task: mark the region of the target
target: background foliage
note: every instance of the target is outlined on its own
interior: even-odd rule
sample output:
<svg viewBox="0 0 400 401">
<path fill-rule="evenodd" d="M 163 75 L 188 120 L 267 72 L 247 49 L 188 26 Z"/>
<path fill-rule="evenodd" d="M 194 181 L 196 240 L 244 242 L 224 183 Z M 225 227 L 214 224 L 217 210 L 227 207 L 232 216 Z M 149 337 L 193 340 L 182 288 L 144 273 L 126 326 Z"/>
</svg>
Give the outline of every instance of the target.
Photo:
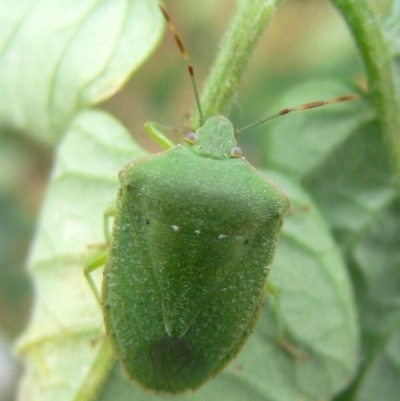
<svg viewBox="0 0 400 401">
<path fill-rule="evenodd" d="M 185 67 L 170 37 L 118 93 L 119 89 L 156 46 L 163 23 L 155 1 L 121 0 L 106 4 L 98 1 L 64 2 L 26 0 L 17 2 L 5 1 L 0 7 L 1 30 L 0 75 L 0 205 L 0 291 L 1 377 L 11 382 L 15 365 L 10 361 L 9 346 L 22 330 L 31 314 L 29 328 L 19 339 L 18 348 L 27 366 L 19 393 L 19 399 L 48 400 L 109 399 L 159 399 L 128 383 L 116 365 L 108 378 L 108 370 L 113 361 L 102 335 L 101 315 L 81 274 L 88 245 L 102 242 L 102 213 L 115 199 L 118 170 L 129 160 L 159 150 L 143 133 L 142 124 L 149 119 L 177 128 L 188 125 L 194 102 Z M 243 134 L 239 141 L 248 159 L 288 192 L 295 209 L 287 221 L 271 276 L 279 291 L 280 306 L 270 299 L 254 335 L 236 360 L 219 377 L 203 387 L 196 395 L 188 394 L 181 399 L 284 399 L 395 400 L 399 392 L 400 350 L 399 201 L 393 160 L 375 100 L 362 92 L 368 85 L 363 64 L 343 19 L 327 0 L 291 0 L 282 4 L 251 59 L 229 114 L 236 127 L 241 127 L 283 107 L 358 91 L 360 101 L 282 118 Z M 188 47 L 200 84 L 206 77 L 234 9 L 234 1 L 166 2 Z M 369 2 L 381 23 L 394 68 L 397 90 L 399 86 L 400 1 Z M 311 355 L 310 362 L 302 363 L 288 357 L 273 344 L 277 331 L 276 307 L 281 307 L 290 340 Z M 23 269 L 39 208 L 42 212 L 28 264 L 30 280 Z M 172 138 L 178 142 L 182 131 L 171 131 Z M 130 141 L 129 130 L 141 146 Z M 103 100 L 96 110 L 88 109 Z"/>
</svg>

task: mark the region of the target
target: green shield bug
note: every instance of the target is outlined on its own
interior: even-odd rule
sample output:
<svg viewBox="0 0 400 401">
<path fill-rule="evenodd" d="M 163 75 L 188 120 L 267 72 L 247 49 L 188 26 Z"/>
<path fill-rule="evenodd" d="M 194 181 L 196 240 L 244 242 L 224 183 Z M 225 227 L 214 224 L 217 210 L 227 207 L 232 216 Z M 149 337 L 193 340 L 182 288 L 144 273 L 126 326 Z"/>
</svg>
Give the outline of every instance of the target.
<svg viewBox="0 0 400 401">
<path fill-rule="evenodd" d="M 147 389 L 165 393 L 177 393 L 190 389 L 195 389 L 214 376 L 237 354 L 252 331 L 264 302 L 266 281 L 289 202 L 281 190 L 250 165 L 243 157 L 235 137 L 244 129 L 235 131 L 230 121 L 224 116 L 213 116 L 204 121 L 197 92 L 193 68 L 189 62 L 185 48 L 166 10 L 160 6 L 183 56 L 187 61 L 200 117 L 200 129 L 187 135 L 183 144 L 162 153 L 135 161 L 125 166 L 119 175 L 120 183 L 111 242 L 104 275 L 101 299 L 106 330 L 116 354 L 129 377 Z M 297 110 L 308 109 L 355 98 L 351 95 L 322 102 L 310 103 L 281 111 L 252 125 L 256 125 L 275 117 Z M 94 285 L 88 274 L 95 268 L 89 265 L 85 272 L 93 289 Z"/>
</svg>

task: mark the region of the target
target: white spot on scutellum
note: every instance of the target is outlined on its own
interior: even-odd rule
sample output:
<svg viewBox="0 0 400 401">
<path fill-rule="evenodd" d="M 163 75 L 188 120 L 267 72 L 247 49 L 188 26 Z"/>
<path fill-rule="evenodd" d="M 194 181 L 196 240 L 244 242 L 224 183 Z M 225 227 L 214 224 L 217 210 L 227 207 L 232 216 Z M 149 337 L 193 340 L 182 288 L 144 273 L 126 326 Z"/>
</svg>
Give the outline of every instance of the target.
<svg viewBox="0 0 400 401">
<path fill-rule="evenodd" d="M 172 225 L 171 227 L 173 231 L 178 232 L 180 229 L 180 227 L 176 225 Z"/>
<path fill-rule="evenodd" d="M 194 233 L 198 235 L 202 232 L 199 230 L 195 230 Z"/>
<path fill-rule="evenodd" d="M 227 237 L 227 235 L 221 234 L 219 234 L 218 239 L 222 239 Z"/>
</svg>

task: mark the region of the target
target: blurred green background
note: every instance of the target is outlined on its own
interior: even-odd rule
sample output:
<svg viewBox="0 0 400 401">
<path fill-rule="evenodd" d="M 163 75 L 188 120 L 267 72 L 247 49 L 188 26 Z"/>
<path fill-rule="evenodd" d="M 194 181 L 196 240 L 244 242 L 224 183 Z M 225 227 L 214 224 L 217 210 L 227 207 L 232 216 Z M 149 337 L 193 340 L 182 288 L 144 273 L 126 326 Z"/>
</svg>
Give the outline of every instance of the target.
<svg viewBox="0 0 400 401">
<path fill-rule="evenodd" d="M 333 78 L 356 81 L 362 86 L 364 81 L 363 68 L 347 28 L 337 12 L 327 0 L 289 0 L 280 8 L 254 54 L 240 87 L 230 118 L 238 128 L 276 111 L 275 103 L 281 95 L 294 86 L 316 79 Z M 25 268 L 25 264 L 47 182 L 52 166 L 53 149 L 31 140 L 27 135 L 2 129 L 0 138 L 0 356 L 0 401 L 13 399 L 11 385 L 15 378 L 16 362 L 11 360 L 10 346 L 24 328 L 29 317 L 32 303 L 32 289 Z M 185 64 L 176 48 L 171 35 L 169 33 L 153 56 L 133 77 L 123 90 L 100 107 L 106 109 L 124 123 L 137 141 L 150 151 L 161 150 L 144 134 L 143 125 L 148 119 L 176 128 L 184 126 L 188 115 L 194 108 L 193 95 Z M 199 88 L 207 75 L 234 7 L 234 1 L 203 0 L 199 2 L 181 0 L 165 2 L 190 53 L 191 61 L 195 66 Z M 259 142 L 261 130 L 255 129 L 241 139 L 241 144 L 248 159 L 256 166 L 262 163 Z M 370 2 L 383 16 L 388 2 L 375 0 Z M 179 141 L 178 133 L 173 140 Z"/>
</svg>

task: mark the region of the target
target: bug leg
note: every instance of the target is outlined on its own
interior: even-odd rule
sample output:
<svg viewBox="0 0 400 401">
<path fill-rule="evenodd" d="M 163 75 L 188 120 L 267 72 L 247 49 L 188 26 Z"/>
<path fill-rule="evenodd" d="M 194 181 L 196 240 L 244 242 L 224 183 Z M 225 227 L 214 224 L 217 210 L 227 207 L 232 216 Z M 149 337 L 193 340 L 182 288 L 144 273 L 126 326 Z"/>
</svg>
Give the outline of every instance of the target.
<svg viewBox="0 0 400 401">
<path fill-rule="evenodd" d="M 107 259 L 108 253 L 108 249 L 101 249 L 85 266 L 84 270 L 84 274 L 87 281 L 99 305 L 101 305 L 101 298 L 100 293 L 95 283 L 91 274 L 93 271 L 105 265 Z M 96 248 L 108 248 L 111 238 L 111 227 L 110 220 L 114 217 L 115 213 L 115 206 L 108 208 L 104 213 L 103 218 L 103 223 L 104 235 L 106 240 L 106 244 L 97 245 Z"/>
<path fill-rule="evenodd" d="M 153 139 L 161 146 L 165 149 L 170 149 L 176 146 L 163 132 L 160 125 L 156 123 L 152 122 L 147 122 L 144 126 L 145 130 L 149 135 L 152 139 Z"/>
<path fill-rule="evenodd" d="M 110 221 L 115 215 L 116 211 L 115 206 L 112 206 L 105 211 L 103 215 L 103 224 L 104 234 L 106 241 L 107 245 L 109 245 L 111 241 L 111 233 L 112 231 Z"/>
<path fill-rule="evenodd" d="M 105 265 L 107 258 L 108 252 L 107 250 L 97 255 L 87 263 L 84 269 L 84 274 L 87 281 L 99 305 L 101 306 L 101 298 L 100 293 L 95 283 L 91 274 L 93 271 Z"/>
<path fill-rule="evenodd" d="M 291 342 L 287 338 L 285 326 L 284 322 L 284 318 L 281 306 L 280 298 L 279 293 L 275 285 L 268 279 L 266 291 L 270 294 L 272 300 L 272 305 L 276 314 L 278 323 L 278 327 L 277 334 L 276 343 L 281 349 L 294 358 L 302 361 L 306 361 L 309 357 L 306 353 Z"/>
</svg>

